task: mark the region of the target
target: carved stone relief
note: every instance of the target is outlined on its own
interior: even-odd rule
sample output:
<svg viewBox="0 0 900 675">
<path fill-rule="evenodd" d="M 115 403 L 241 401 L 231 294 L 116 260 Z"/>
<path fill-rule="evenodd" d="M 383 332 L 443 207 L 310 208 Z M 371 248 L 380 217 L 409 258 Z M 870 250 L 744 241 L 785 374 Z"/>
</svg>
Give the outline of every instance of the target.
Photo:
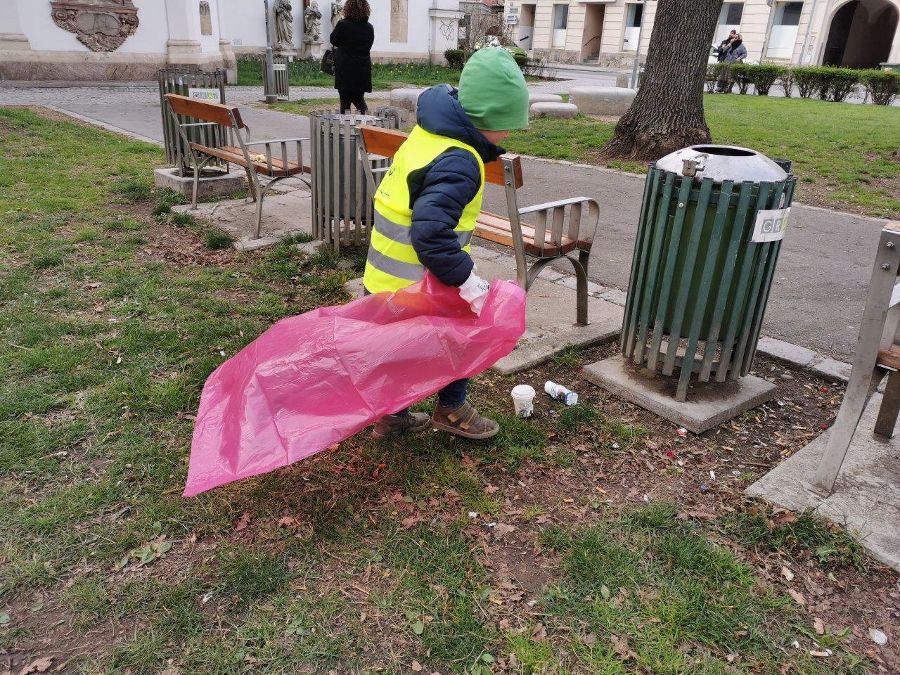
<svg viewBox="0 0 900 675">
<path fill-rule="evenodd" d="M 408 0 L 391 0 L 390 15 L 390 42 L 405 43 L 408 41 Z"/>
<path fill-rule="evenodd" d="M 199 7 L 201 34 L 205 36 L 208 36 L 213 34 L 210 6 L 208 1 L 204 0 L 200 2 Z"/>
<path fill-rule="evenodd" d="M 139 22 L 136 8 L 131 0 L 51 0 L 52 18 L 57 26 L 75 34 L 79 41 L 94 52 L 111 52 L 119 48 L 127 38 L 136 32 Z"/>
</svg>

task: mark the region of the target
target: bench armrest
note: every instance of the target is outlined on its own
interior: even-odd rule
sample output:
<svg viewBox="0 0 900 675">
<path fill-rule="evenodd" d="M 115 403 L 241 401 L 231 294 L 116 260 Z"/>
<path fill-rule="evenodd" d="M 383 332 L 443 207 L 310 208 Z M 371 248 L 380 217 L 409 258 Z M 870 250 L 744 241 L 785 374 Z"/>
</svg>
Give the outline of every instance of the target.
<svg viewBox="0 0 900 675">
<path fill-rule="evenodd" d="M 309 141 L 311 138 L 305 137 L 303 138 L 273 139 L 266 140 L 260 141 L 248 141 L 245 143 L 247 146 L 264 145 L 286 143 L 292 143 L 305 141 Z"/>
<path fill-rule="evenodd" d="M 588 202 L 593 202 L 599 210 L 599 206 L 595 200 L 591 198 L 581 197 L 564 199 L 521 208 L 518 211 L 520 215 L 524 215 L 561 207 Z"/>
</svg>

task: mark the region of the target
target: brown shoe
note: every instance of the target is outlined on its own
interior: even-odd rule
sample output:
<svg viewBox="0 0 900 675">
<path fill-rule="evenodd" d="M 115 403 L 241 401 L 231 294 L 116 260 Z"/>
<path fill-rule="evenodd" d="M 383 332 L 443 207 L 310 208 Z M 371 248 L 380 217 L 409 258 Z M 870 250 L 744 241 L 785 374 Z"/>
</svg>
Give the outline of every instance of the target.
<svg viewBox="0 0 900 675">
<path fill-rule="evenodd" d="M 480 440 L 490 438 L 496 435 L 500 428 L 498 423 L 485 417 L 480 416 L 475 408 L 468 401 L 455 408 L 445 408 L 439 402 L 436 406 L 433 421 L 433 427 L 465 438 Z"/>
<path fill-rule="evenodd" d="M 406 413 L 402 414 L 388 415 L 379 420 L 375 425 L 372 434 L 376 438 L 384 438 L 388 436 L 409 433 L 413 433 L 427 429 L 431 423 L 431 417 L 424 413 Z"/>
</svg>

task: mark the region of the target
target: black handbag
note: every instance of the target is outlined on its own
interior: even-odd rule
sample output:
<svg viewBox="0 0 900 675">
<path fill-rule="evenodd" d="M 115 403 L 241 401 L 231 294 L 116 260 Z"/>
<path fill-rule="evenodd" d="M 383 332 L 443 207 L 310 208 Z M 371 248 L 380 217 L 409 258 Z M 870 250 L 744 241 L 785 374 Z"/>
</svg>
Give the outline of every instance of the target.
<svg viewBox="0 0 900 675">
<path fill-rule="evenodd" d="M 335 71 L 335 57 L 333 49 L 327 49 L 322 56 L 321 65 L 321 71 L 326 74 L 330 75 L 334 75 Z"/>
</svg>

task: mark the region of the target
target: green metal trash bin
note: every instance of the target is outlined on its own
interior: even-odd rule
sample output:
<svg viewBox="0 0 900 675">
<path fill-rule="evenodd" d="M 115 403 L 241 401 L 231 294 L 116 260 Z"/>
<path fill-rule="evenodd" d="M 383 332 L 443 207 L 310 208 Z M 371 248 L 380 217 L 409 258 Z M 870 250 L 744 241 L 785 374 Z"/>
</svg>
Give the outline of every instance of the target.
<svg viewBox="0 0 900 675">
<path fill-rule="evenodd" d="M 748 373 L 752 363 L 795 186 L 795 178 L 768 157 L 749 149 L 729 146 L 703 145 L 682 149 L 655 162 L 648 170 L 636 240 L 620 344 L 626 359 L 667 376 L 680 369 L 675 399 L 685 401 L 692 374 L 701 382 L 734 380 Z"/>
</svg>

